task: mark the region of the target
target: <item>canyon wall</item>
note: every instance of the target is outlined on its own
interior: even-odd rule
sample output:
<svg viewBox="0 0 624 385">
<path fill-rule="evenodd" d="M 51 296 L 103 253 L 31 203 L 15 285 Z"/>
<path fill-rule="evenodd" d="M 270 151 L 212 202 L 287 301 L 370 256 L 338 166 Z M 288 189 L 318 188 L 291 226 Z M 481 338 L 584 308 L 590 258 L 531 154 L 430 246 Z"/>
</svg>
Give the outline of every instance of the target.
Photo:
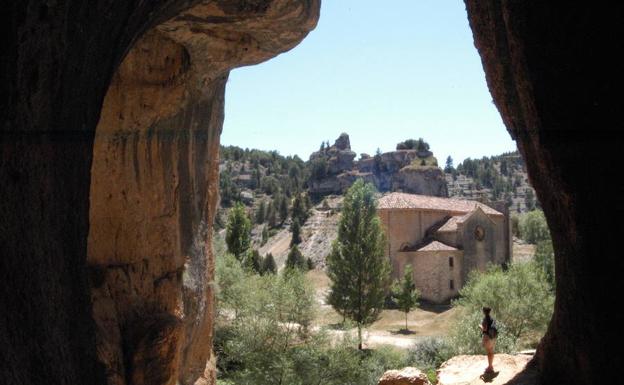
<svg viewBox="0 0 624 385">
<path fill-rule="evenodd" d="M 218 140 L 223 120 L 223 101 L 228 72 L 234 67 L 259 63 L 295 46 L 316 25 L 320 4 L 319 0 L 244 0 L 141 2 L 127 1 L 57 3 L 38 1 L 21 2 L 4 6 L 2 20 L 7 50 L 2 62 L 3 89 L 0 106 L 2 125 L 0 173 L 3 183 L 0 216 L 2 259 L 2 307 L 0 373 L 6 384 L 132 384 L 215 383 L 211 362 L 213 294 L 212 290 L 213 262 L 210 247 L 211 222 L 217 199 Z"/>
<path fill-rule="evenodd" d="M 212 223 L 218 197 L 218 160 L 219 136 L 222 128 L 225 87 L 229 70 L 237 66 L 261 62 L 297 44 L 315 25 L 318 15 L 318 2 L 273 1 L 269 2 L 206 2 L 192 8 L 146 33 L 134 46 L 115 73 L 105 98 L 94 144 L 90 201 L 90 226 L 87 263 L 98 278 L 92 289 L 93 315 L 95 320 L 99 359 L 105 365 L 109 384 L 214 384 L 214 358 L 211 354 L 214 309 L 213 276 L 214 259 L 211 249 Z"/>
<path fill-rule="evenodd" d="M 526 162 L 529 177 L 544 210 L 552 235 L 555 250 L 556 298 L 554 314 L 548 330 L 539 347 L 537 364 L 544 384 L 593 384 L 618 382 L 618 366 L 624 359 L 618 337 L 613 339 L 613 330 L 623 324 L 624 318 L 613 298 L 623 290 L 620 234 L 624 229 L 621 219 L 624 209 L 621 198 L 624 188 L 611 186 L 612 172 L 622 175 L 621 167 L 609 168 L 624 147 L 624 124 L 619 115 L 621 96 L 623 58 L 618 54 L 624 45 L 621 39 L 613 39 L 624 32 L 624 5 L 600 6 L 563 5 L 554 2 L 488 1 L 465 0 L 475 43 L 481 56 L 489 89 L 508 129 Z M 606 319 L 612 327 L 604 327 Z"/>
</svg>

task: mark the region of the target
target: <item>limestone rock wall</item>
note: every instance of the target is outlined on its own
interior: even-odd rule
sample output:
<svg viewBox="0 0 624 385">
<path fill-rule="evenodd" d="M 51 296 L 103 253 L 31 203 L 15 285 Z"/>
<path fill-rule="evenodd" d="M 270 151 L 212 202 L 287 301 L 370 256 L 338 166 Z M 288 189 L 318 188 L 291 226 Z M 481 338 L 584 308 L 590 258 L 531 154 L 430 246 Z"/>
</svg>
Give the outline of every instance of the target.
<svg viewBox="0 0 624 385">
<path fill-rule="evenodd" d="M 211 250 L 211 227 L 218 197 L 218 159 L 219 137 L 222 128 L 225 85 L 230 68 L 265 60 L 297 44 L 315 24 L 318 13 L 316 1 L 222 2 L 200 3 L 145 34 L 135 45 L 118 68 L 104 101 L 101 118 L 96 130 L 92 171 L 88 265 L 98 278 L 92 289 L 93 314 L 97 329 L 99 359 L 105 365 L 109 384 L 173 384 L 214 383 L 214 360 L 211 356 L 212 320 L 214 314 L 213 271 L 214 262 Z"/>
<path fill-rule="evenodd" d="M 319 0 L 257 0 L 93 1 L 51 2 L 32 0 L 5 4 L 0 18 L 6 50 L 0 63 L 2 80 L 0 98 L 0 177 L 2 181 L 0 205 L 1 285 L 3 317 L 0 322 L 0 372 L 6 384 L 131 384 L 214 383 L 210 354 L 212 325 L 212 268 L 209 230 L 216 201 L 218 137 L 221 129 L 224 87 L 230 68 L 262 62 L 295 46 L 314 27 L 319 15 Z"/>
</svg>

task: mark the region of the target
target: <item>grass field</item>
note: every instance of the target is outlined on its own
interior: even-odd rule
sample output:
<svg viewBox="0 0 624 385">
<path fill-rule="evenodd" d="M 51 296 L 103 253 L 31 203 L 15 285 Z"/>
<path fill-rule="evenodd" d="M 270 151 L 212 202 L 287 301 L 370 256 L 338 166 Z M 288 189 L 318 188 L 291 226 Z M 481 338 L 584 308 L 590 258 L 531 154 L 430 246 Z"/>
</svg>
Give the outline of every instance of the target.
<svg viewBox="0 0 624 385">
<path fill-rule="evenodd" d="M 402 348 L 408 348 L 422 337 L 443 336 L 447 334 L 456 314 L 456 310 L 447 305 L 426 305 L 413 310 L 408 315 L 408 326 L 409 332 L 405 332 L 405 313 L 397 310 L 383 310 L 379 320 L 368 327 L 364 334 L 365 344 L 370 346 L 377 345 L 391 345 Z M 319 307 L 313 327 L 326 327 L 338 335 L 345 332 L 342 326 L 343 318 L 324 302 L 330 284 L 330 280 L 323 270 L 312 270 L 306 274 L 313 284 L 316 291 L 316 297 Z M 352 328 L 349 332 L 354 331 Z"/>
</svg>

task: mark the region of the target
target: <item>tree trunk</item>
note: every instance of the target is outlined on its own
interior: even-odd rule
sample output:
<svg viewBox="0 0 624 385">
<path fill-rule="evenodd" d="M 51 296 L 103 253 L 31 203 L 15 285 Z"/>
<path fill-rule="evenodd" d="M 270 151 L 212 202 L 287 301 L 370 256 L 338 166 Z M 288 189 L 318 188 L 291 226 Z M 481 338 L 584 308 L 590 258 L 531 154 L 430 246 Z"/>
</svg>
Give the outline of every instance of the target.
<svg viewBox="0 0 624 385">
<path fill-rule="evenodd" d="M 361 350 L 362 350 L 362 336 L 361 325 L 362 324 L 358 323 L 358 349 Z"/>
<path fill-rule="evenodd" d="M 408 328 L 408 312 L 405 312 L 405 329 L 406 331 L 410 330 Z"/>
</svg>

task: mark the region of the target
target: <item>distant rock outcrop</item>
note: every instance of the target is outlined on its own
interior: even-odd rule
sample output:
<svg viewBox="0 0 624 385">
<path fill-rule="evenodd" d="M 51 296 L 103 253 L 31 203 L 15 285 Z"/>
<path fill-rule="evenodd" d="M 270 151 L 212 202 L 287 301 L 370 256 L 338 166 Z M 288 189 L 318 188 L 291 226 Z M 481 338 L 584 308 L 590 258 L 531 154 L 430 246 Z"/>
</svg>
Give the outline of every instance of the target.
<svg viewBox="0 0 624 385">
<path fill-rule="evenodd" d="M 416 368 L 412 367 L 407 367 L 400 370 L 390 370 L 385 372 L 379 381 L 377 385 L 431 385 L 431 384 L 427 377 L 423 372 Z"/>
<path fill-rule="evenodd" d="M 312 195 L 321 196 L 332 194 L 342 194 L 359 178 L 374 184 L 379 191 L 400 191 L 419 194 L 446 197 L 448 193 L 444 172 L 438 167 L 436 159 L 430 150 L 404 149 L 378 154 L 372 157 L 363 153 L 359 161 L 354 161 L 356 153 L 351 150 L 348 134 L 342 133 L 332 147 L 323 147 L 318 151 L 311 154 L 310 159 L 312 166 L 312 176 L 309 182 L 309 190 Z"/>
</svg>

